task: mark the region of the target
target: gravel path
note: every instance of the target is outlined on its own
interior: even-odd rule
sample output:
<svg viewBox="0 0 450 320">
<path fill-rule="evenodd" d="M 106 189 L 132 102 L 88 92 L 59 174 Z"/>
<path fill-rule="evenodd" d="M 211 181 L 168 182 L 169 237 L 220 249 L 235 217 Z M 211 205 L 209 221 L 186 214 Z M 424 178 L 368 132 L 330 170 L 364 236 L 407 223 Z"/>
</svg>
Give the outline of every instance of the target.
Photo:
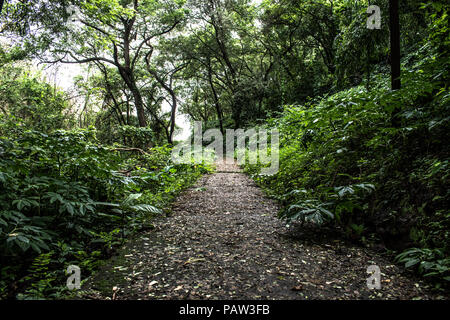
<svg viewBox="0 0 450 320">
<path fill-rule="evenodd" d="M 154 229 L 127 243 L 112 260 L 84 285 L 85 298 L 128 299 L 408 299 L 417 298 L 424 299 L 435 298 L 422 282 L 416 280 L 386 259 L 368 249 L 351 245 L 329 235 L 313 234 L 286 225 L 276 217 L 278 210 L 277 204 L 267 198 L 251 179 L 244 175 L 236 165 L 227 165 L 219 163 L 216 173 L 202 177 L 196 185 L 183 193 L 174 204 L 170 215 L 156 220 Z M 381 270 L 381 290 L 369 290 L 366 285 L 367 269 L 371 265 L 378 265 Z"/>
</svg>

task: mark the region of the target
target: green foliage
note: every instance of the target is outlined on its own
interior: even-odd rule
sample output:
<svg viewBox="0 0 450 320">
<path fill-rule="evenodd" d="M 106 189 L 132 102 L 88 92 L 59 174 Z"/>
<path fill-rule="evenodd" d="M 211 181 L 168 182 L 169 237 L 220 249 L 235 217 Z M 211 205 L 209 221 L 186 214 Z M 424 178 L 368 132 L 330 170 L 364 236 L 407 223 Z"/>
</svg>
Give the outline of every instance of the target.
<svg viewBox="0 0 450 320">
<path fill-rule="evenodd" d="M 160 208 L 166 206 L 178 192 L 195 181 L 202 171 L 203 166 L 175 165 L 170 163 L 170 148 L 162 147 L 151 149 L 147 155 L 130 157 L 121 153 L 119 148 L 98 145 L 95 129 L 56 130 L 48 133 L 18 127 L 9 137 L 0 137 L 0 233 L 1 267 L 8 277 L 2 278 L 1 295 L 7 294 L 6 285 L 19 281 L 25 289 L 25 296 L 48 297 L 58 293 L 57 283 L 64 287 L 63 274 L 59 272 L 68 262 L 82 266 L 86 277 L 100 259 L 105 256 L 129 234 L 147 228 L 152 217 L 161 213 Z M 14 264 L 20 261 L 21 266 L 31 265 L 52 251 L 52 262 L 47 264 L 48 270 L 45 277 L 38 276 L 18 279 L 26 270 L 14 270 Z M 121 172 L 129 167 L 133 168 L 127 175 Z"/>
<path fill-rule="evenodd" d="M 73 125 L 73 120 L 70 114 L 70 107 L 67 94 L 53 87 L 44 81 L 42 75 L 38 74 L 30 74 L 21 67 L 16 67 L 9 64 L 0 67 L 0 120 L 2 124 L 0 128 L 0 134 L 7 134 L 9 129 L 13 131 L 16 127 L 32 128 L 44 132 L 48 132 L 54 128 L 63 128 Z"/>
<path fill-rule="evenodd" d="M 246 170 L 254 176 L 256 180 L 286 206 L 279 216 L 288 220 L 313 222 L 318 225 L 331 224 L 344 231 L 348 237 L 365 241 L 375 235 L 390 249 L 403 250 L 413 246 L 421 246 L 417 251 L 409 251 L 401 256 L 401 261 L 423 261 L 420 272 L 440 280 L 448 278 L 449 231 L 450 221 L 448 211 L 449 196 L 447 183 L 449 174 L 449 151 L 447 142 L 449 138 L 449 103 L 447 59 L 437 58 L 435 51 L 428 51 L 427 56 L 409 69 L 404 70 L 403 89 L 393 92 L 388 90 L 386 82 L 380 79 L 370 91 L 361 86 L 349 89 L 300 106 L 286 106 L 281 117 L 270 120 L 269 124 L 281 130 L 280 171 L 272 176 L 259 176 L 261 165 L 246 165 Z M 401 127 L 393 127 L 391 120 L 395 109 L 400 109 Z"/>
<path fill-rule="evenodd" d="M 122 126 L 118 127 L 119 133 L 123 140 L 126 141 L 126 145 L 134 146 L 141 148 L 145 148 L 149 145 L 155 141 L 154 133 L 151 129 L 147 128 L 139 128 L 134 126 L 130 126 L 126 125 L 127 126 Z"/>
<path fill-rule="evenodd" d="M 396 260 L 401 263 L 404 263 L 405 268 L 415 268 L 418 272 L 426 277 L 441 279 L 446 281 L 450 281 L 450 259 L 443 249 L 439 248 L 433 249 L 426 249 L 413 248 L 406 250 L 397 256 Z"/>
<path fill-rule="evenodd" d="M 82 21 L 68 25 L 67 1 L 7 1 L 1 17 L 0 87 L 0 297 L 37 298 L 57 298 L 64 294 L 64 268 L 68 263 L 80 265 L 88 274 L 130 234 L 151 228 L 151 218 L 160 214 L 180 191 L 210 169 L 207 165 L 174 165 L 170 159 L 171 148 L 160 144 L 166 140 L 172 144 L 177 109 L 210 128 L 235 128 L 264 123 L 281 131 L 280 170 L 275 176 L 260 176 L 261 164 L 246 166 L 246 170 L 286 207 L 279 216 L 289 221 L 335 226 L 353 240 L 379 239 L 390 248 L 406 251 L 397 259 L 426 276 L 439 280 L 448 280 L 448 265 L 450 218 L 448 211 L 449 141 L 449 21 L 447 1 L 439 0 L 423 3 L 419 0 L 400 1 L 403 67 L 402 78 L 403 89 L 392 92 L 388 90 L 389 53 L 388 0 L 370 1 L 382 8 L 382 30 L 366 29 L 367 1 L 264 0 L 258 5 L 251 1 L 224 0 L 119 1 L 113 0 L 71 1 L 81 9 Z M 48 83 L 40 73 L 30 73 L 31 65 L 16 63 L 25 57 L 89 65 L 89 78 L 77 77 L 78 100 Z"/>
</svg>

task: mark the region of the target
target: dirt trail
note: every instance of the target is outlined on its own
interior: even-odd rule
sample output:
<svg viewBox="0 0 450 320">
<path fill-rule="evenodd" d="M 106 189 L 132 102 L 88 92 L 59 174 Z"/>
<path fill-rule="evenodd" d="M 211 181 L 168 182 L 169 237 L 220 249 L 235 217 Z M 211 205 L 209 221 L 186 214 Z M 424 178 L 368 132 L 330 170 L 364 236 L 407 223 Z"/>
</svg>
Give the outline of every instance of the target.
<svg viewBox="0 0 450 320">
<path fill-rule="evenodd" d="M 267 198 L 251 179 L 244 175 L 236 165 L 218 164 L 216 173 L 205 176 L 193 187 L 183 193 L 174 204 L 170 216 L 159 219 L 155 222 L 155 229 L 142 235 L 137 239 L 128 242 L 126 246 L 83 287 L 90 292 L 84 297 L 99 298 L 112 298 L 114 285 L 118 288 L 114 299 L 373 299 L 392 299 L 433 298 L 422 283 L 405 274 L 388 260 L 367 249 L 347 244 L 331 237 L 312 236 L 292 227 L 288 227 L 276 217 L 278 209 L 277 204 Z M 368 290 L 366 283 L 368 265 L 379 265 L 381 273 L 381 290 Z"/>
</svg>

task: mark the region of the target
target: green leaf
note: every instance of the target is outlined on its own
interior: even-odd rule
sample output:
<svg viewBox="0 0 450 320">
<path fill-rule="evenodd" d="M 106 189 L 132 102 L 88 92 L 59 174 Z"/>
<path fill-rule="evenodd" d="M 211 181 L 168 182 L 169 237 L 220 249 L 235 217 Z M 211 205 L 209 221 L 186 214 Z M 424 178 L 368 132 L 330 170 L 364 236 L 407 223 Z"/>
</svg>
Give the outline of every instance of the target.
<svg viewBox="0 0 450 320">
<path fill-rule="evenodd" d="M 417 264 L 420 262 L 420 259 L 415 258 L 415 259 L 408 260 L 405 264 L 405 268 L 408 268 Z"/>
<path fill-rule="evenodd" d="M 142 193 L 136 193 L 134 194 L 130 194 L 123 202 L 124 205 L 128 205 L 134 201 L 138 199 L 142 196 Z"/>
<path fill-rule="evenodd" d="M 138 204 L 140 205 L 136 205 L 129 207 L 134 210 L 139 211 L 150 213 L 160 214 L 162 211 L 159 209 L 151 205 L 147 204 Z"/>
<path fill-rule="evenodd" d="M 30 245 L 33 250 L 39 254 L 42 252 L 40 248 L 35 243 L 31 242 Z"/>
<path fill-rule="evenodd" d="M 324 208 L 320 207 L 319 210 L 323 213 L 325 213 L 328 217 L 333 218 L 334 218 L 334 214 L 328 210 Z"/>
</svg>

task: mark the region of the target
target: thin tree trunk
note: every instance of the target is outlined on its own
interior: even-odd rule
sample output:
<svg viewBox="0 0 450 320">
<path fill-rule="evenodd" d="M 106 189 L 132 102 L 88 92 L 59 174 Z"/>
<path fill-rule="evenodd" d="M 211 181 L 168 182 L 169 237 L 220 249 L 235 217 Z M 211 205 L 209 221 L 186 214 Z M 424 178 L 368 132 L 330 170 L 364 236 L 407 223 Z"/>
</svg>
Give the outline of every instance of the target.
<svg viewBox="0 0 450 320">
<path fill-rule="evenodd" d="M 223 114 L 222 109 L 219 102 L 218 96 L 213 83 L 212 78 L 212 74 L 210 62 L 209 60 L 208 73 L 208 78 L 209 82 L 213 95 L 214 99 L 214 103 L 216 110 L 217 115 L 219 120 L 220 130 L 223 136 L 224 133 L 225 135 L 223 124 Z"/>
<path fill-rule="evenodd" d="M 390 22 L 390 44 L 391 50 L 390 54 L 391 58 L 391 90 L 399 90 L 401 87 L 401 81 L 400 77 L 401 73 L 400 54 L 400 35 L 399 12 L 399 0 L 389 0 Z M 400 109 L 397 106 L 392 113 L 391 122 L 392 126 L 396 128 L 400 127 L 401 123 L 399 116 Z"/>
<path fill-rule="evenodd" d="M 389 0 L 390 22 L 390 35 L 391 57 L 391 84 L 392 90 L 397 90 L 401 88 L 401 82 L 400 77 L 401 73 L 400 66 L 400 35 L 399 12 L 399 0 Z"/>
<path fill-rule="evenodd" d="M 133 89 L 131 89 L 133 96 L 138 117 L 139 125 L 141 127 L 147 127 L 147 123 L 144 110 L 144 105 L 142 97 L 139 91 L 135 85 L 133 85 Z"/>
</svg>

